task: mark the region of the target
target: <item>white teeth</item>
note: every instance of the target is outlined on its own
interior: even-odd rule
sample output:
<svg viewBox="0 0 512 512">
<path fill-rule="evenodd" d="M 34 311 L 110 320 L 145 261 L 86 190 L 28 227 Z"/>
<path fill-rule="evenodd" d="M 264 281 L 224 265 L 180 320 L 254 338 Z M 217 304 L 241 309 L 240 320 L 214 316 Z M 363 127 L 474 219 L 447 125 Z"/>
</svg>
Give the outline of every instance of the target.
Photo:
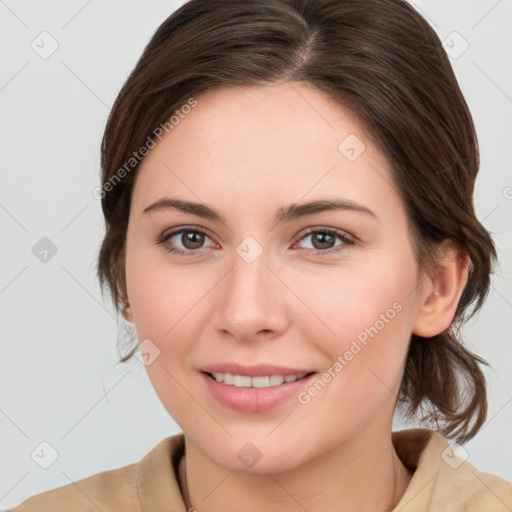
<svg viewBox="0 0 512 512">
<path fill-rule="evenodd" d="M 272 385 L 279 385 L 283 383 L 284 381 L 284 376 L 280 375 L 271 375 L 269 380 L 270 380 L 269 384 Z"/>
<path fill-rule="evenodd" d="M 259 388 L 266 387 L 270 386 L 270 377 L 268 376 L 260 376 L 258 377 L 254 377 L 250 380 L 252 380 L 252 387 L 257 387 Z"/>
<path fill-rule="evenodd" d="M 237 387 L 245 387 L 264 388 L 279 385 L 296 381 L 305 377 L 306 373 L 294 375 L 280 375 L 260 376 L 254 377 L 229 374 L 231 373 L 213 372 L 213 376 L 217 382 L 222 382 L 225 384 Z"/>
<path fill-rule="evenodd" d="M 246 376 L 234 375 L 234 386 L 239 387 L 251 387 L 252 382 L 250 381 L 252 380 L 250 376 Z"/>
</svg>

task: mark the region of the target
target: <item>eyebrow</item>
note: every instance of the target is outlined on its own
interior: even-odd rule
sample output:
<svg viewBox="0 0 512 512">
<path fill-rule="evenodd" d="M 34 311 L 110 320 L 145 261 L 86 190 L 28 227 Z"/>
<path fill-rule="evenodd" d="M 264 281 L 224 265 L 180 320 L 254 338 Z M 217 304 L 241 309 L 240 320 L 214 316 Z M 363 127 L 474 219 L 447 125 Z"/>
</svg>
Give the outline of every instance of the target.
<svg viewBox="0 0 512 512">
<path fill-rule="evenodd" d="M 287 222 L 327 211 L 353 211 L 366 214 L 378 220 L 377 215 L 371 210 L 365 206 L 352 201 L 339 198 L 341 199 L 323 199 L 315 200 L 304 203 L 296 203 L 280 208 L 276 211 L 275 217 L 278 222 Z M 205 204 L 169 197 L 164 197 L 144 208 L 142 214 L 150 212 L 172 209 L 187 213 L 226 224 L 224 217 L 217 211 Z"/>
</svg>

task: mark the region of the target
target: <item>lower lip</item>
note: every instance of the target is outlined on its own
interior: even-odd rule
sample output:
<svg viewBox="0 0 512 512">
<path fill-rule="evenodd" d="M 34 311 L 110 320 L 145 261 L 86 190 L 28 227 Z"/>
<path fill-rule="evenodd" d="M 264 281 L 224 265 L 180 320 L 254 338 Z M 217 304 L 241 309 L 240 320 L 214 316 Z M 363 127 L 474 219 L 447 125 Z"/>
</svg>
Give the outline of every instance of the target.
<svg viewBox="0 0 512 512">
<path fill-rule="evenodd" d="M 204 372 L 199 372 L 211 394 L 222 404 L 230 408 L 241 412 L 254 413 L 261 413 L 269 410 L 282 404 L 294 396 L 298 395 L 302 388 L 306 386 L 315 375 L 315 373 L 296 381 L 268 387 L 264 388 L 240 387 L 225 384 L 214 379 Z"/>
</svg>

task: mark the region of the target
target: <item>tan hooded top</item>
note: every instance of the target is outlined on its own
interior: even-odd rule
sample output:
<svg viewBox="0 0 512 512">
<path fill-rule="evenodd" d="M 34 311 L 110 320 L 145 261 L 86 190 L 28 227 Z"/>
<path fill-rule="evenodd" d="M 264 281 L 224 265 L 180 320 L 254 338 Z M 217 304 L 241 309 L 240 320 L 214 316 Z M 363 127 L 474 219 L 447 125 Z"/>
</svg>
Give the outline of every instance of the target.
<svg viewBox="0 0 512 512">
<path fill-rule="evenodd" d="M 119 468 L 98 473 L 73 483 L 40 493 L 27 499 L 17 507 L 8 512 L 187 512 L 180 490 L 178 476 L 178 466 L 185 446 L 183 433 L 163 439 L 138 462 Z M 480 472 L 472 465 L 454 454 L 442 433 L 425 429 L 407 429 L 392 433 L 392 441 L 400 461 L 414 473 L 409 485 L 393 512 L 512 512 L 512 483 L 490 473 Z"/>
</svg>

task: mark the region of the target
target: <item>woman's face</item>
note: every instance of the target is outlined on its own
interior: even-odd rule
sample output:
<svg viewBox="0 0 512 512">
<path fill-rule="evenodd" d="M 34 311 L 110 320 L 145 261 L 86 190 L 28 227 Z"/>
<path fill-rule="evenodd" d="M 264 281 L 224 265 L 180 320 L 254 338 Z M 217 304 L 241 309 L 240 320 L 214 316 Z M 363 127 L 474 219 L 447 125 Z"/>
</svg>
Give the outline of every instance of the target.
<svg viewBox="0 0 512 512">
<path fill-rule="evenodd" d="M 275 472 L 291 469 L 361 435 L 388 436 L 409 341 L 418 313 L 420 287 L 404 207 L 396 192 L 388 165 L 348 111 L 308 84 L 293 82 L 273 86 L 217 89 L 196 96 L 197 103 L 148 154 L 141 165 L 133 191 L 126 246 L 127 318 L 134 323 L 146 361 L 148 375 L 163 405 L 183 430 L 187 439 L 213 461 L 234 471 Z M 316 201 L 339 202 L 339 208 L 302 206 Z M 196 206 L 171 207 L 171 200 Z"/>
</svg>

